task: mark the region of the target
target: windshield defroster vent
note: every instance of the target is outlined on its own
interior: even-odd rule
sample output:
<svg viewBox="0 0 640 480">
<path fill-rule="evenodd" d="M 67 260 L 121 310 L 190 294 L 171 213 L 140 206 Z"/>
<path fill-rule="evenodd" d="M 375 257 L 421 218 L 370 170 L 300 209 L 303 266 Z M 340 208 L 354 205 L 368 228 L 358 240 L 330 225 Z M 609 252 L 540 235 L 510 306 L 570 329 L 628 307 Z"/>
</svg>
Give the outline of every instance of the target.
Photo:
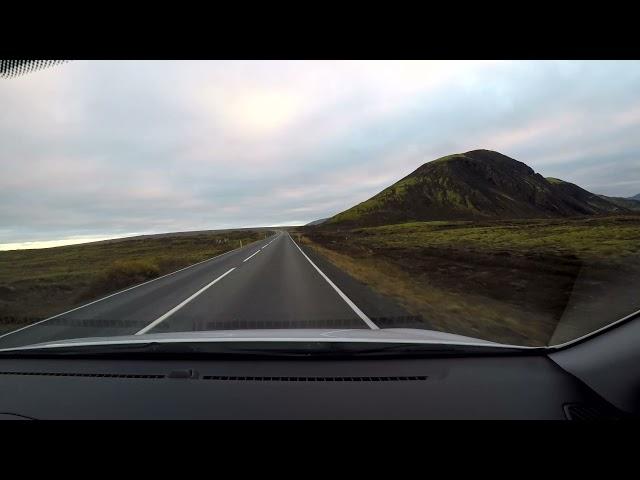
<svg viewBox="0 0 640 480">
<path fill-rule="evenodd" d="M 320 376 L 311 377 L 303 376 L 305 377 L 277 376 L 203 376 L 202 379 L 206 380 L 229 381 L 260 381 L 283 382 L 383 382 L 406 381 L 422 381 L 427 380 L 428 376 L 338 376 L 334 377 Z"/>
<path fill-rule="evenodd" d="M 100 373 L 80 373 L 58 372 L 0 372 L 0 375 L 36 376 L 45 376 L 68 377 L 82 377 L 105 378 L 125 378 L 148 379 L 155 379 L 166 378 L 166 375 L 138 374 L 122 374 Z"/>
<path fill-rule="evenodd" d="M 428 376 L 229 376 L 205 375 L 199 378 L 203 380 L 230 381 L 254 381 L 277 382 L 388 382 L 421 381 L 427 380 Z M 175 375 L 173 371 L 170 375 L 136 374 L 89 373 L 49 372 L 28 372 L 20 371 L 16 372 L 2 371 L 0 375 L 29 376 L 83 377 L 102 378 L 123 378 L 146 379 L 183 378 L 198 379 L 198 374 L 186 375 Z"/>
</svg>

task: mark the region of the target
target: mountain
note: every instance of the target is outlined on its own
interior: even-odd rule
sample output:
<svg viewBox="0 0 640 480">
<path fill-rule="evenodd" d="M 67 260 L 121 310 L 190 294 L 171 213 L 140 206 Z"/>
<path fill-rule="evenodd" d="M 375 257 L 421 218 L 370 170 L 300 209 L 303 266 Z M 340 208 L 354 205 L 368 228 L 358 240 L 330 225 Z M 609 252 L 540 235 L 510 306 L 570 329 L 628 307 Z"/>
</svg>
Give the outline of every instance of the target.
<svg viewBox="0 0 640 480">
<path fill-rule="evenodd" d="M 327 218 L 322 218 L 308 223 L 304 226 L 310 226 L 319 225 L 327 221 L 329 219 Z"/>
<path fill-rule="evenodd" d="M 629 197 L 629 199 L 636 200 L 640 201 L 640 193 L 632 197 Z"/>
<path fill-rule="evenodd" d="M 557 179 L 546 179 L 525 164 L 498 152 L 487 150 L 475 150 L 446 156 L 424 164 L 409 175 L 367 200 L 329 219 L 326 224 L 359 226 L 378 225 L 411 221 L 511 218 L 549 218 L 599 214 L 630 213 L 627 209 L 606 200 L 573 184 Z"/>
<path fill-rule="evenodd" d="M 627 208 L 609 200 L 600 195 L 592 193 L 574 184 L 552 177 L 547 177 L 546 180 L 573 200 L 570 201 L 578 208 L 584 208 L 593 210 L 584 212 L 584 214 L 617 213 L 625 213 Z"/>
<path fill-rule="evenodd" d="M 598 195 L 603 199 L 621 207 L 634 211 L 640 211 L 640 196 L 636 196 L 639 198 L 634 200 L 634 197 L 629 198 L 619 197 L 611 197 L 603 195 Z"/>
</svg>

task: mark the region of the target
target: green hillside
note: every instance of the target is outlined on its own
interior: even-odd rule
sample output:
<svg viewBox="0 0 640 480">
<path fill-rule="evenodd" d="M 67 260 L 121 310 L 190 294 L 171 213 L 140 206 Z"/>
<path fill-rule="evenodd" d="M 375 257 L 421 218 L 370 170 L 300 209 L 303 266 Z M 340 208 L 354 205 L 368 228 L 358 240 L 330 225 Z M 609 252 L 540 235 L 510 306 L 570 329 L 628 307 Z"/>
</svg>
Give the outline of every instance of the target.
<svg viewBox="0 0 640 480">
<path fill-rule="evenodd" d="M 612 203 L 573 184 L 552 178 L 546 179 L 525 164 L 495 151 L 485 150 L 475 150 L 464 153 L 449 155 L 424 164 L 409 175 L 367 200 L 329 219 L 324 225 L 367 226 L 416 221 L 501 219 L 522 218 L 557 218 L 600 214 L 629 213 L 628 209 Z"/>
</svg>

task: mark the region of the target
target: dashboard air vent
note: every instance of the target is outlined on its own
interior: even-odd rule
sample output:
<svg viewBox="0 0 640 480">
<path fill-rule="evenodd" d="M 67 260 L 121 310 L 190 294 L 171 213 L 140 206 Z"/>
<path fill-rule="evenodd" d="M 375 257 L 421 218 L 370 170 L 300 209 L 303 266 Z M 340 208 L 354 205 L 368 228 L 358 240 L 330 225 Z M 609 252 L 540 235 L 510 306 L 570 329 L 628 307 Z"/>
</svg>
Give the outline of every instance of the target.
<svg viewBox="0 0 640 480">
<path fill-rule="evenodd" d="M 579 421 L 609 420 L 616 419 L 616 416 L 602 408 L 591 405 L 576 403 L 573 404 L 565 404 L 564 409 L 565 415 L 568 420 Z"/>
</svg>

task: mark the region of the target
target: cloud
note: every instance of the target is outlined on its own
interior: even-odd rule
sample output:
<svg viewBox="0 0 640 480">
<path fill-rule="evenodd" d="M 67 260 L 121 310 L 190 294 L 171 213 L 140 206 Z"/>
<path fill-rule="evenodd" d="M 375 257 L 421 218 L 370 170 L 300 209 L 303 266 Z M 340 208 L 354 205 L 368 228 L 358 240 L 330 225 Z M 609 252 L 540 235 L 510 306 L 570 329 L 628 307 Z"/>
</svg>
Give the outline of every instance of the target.
<svg viewBox="0 0 640 480">
<path fill-rule="evenodd" d="M 115 61 L 101 62 L 77 61 L 0 83 L 0 244 L 68 239 L 72 237 L 285 224 L 329 216 L 364 200 L 428 161 L 443 155 L 478 148 L 493 148 L 524 162 L 546 176 L 557 176 L 609 195 L 629 196 L 639 192 L 640 137 L 636 134 L 640 121 L 640 62 L 303 62 L 237 61 L 203 62 Z"/>
</svg>

